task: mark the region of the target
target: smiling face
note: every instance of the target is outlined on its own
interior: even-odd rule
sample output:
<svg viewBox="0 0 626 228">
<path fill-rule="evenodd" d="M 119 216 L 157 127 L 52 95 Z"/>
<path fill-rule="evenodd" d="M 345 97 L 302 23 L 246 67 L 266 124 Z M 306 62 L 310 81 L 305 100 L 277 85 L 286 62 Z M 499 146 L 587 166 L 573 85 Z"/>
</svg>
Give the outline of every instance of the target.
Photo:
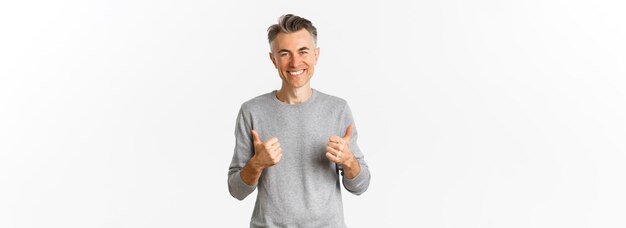
<svg viewBox="0 0 626 228">
<path fill-rule="evenodd" d="M 314 69 L 319 55 L 319 48 L 316 47 L 314 40 L 310 33 L 305 28 L 292 33 L 279 33 L 271 44 L 271 50 L 270 57 L 280 76 L 283 82 L 282 85 L 284 89 L 310 88 L 309 82 L 314 73 Z"/>
</svg>

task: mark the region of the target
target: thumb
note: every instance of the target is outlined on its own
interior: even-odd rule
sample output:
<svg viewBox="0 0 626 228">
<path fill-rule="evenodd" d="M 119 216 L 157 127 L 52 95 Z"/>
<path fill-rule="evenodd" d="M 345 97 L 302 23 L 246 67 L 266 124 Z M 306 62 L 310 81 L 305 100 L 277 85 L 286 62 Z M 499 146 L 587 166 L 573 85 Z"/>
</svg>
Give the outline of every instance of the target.
<svg viewBox="0 0 626 228">
<path fill-rule="evenodd" d="M 349 142 L 351 137 L 352 133 L 353 124 L 351 124 L 347 127 L 345 135 L 343 138 L 345 141 Z"/>
<path fill-rule="evenodd" d="M 259 137 L 257 132 L 254 130 L 251 131 L 253 138 L 254 145 L 255 144 L 262 143 L 262 142 Z"/>
</svg>

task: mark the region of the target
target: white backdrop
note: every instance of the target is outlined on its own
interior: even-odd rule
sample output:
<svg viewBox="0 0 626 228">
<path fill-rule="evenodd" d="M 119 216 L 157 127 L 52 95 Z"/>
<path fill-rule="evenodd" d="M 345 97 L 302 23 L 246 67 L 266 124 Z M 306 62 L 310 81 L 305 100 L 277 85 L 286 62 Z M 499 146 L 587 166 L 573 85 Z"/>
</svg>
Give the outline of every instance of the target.
<svg viewBox="0 0 626 228">
<path fill-rule="evenodd" d="M 286 12 L 308 17 L 318 27 L 321 56 L 311 86 L 321 91 L 347 99 L 351 106 L 360 132 L 359 143 L 373 172 L 369 191 L 359 197 L 344 193 L 346 223 L 352 227 L 626 227 L 626 91 L 626 15 L 623 1 L 494 0 L 460 1 L 311 2 L 307 1 L 130 1 L 1 1 L 0 10 L 0 227 L 248 227 L 256 192 L 241 202 L 228 195 L 227 172 L 234 146 L 235 117 L 242 102 L 280 87 L 280 81 L 267 55 L 266 28 Z"/>
</svg>

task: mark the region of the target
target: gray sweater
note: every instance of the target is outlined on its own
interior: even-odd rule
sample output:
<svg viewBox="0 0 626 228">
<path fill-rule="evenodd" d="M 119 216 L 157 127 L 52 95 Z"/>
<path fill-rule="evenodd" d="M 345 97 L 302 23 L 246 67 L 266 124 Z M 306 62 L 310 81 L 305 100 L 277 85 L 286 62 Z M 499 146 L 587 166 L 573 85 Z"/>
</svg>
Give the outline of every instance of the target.
<svg viewBox="0 0 626 228">
<path fill-rule="evenodd" d="M 351 111 L 345 100 L 314 90 L 312 96 L 302 104 L 286 104 L 277 99 L 274 91 L 254 98 L 242 104 L 237 119 L 235 133 L 236 141 L 234 153 L 228 174 L 228 185 L 231 196 L 242 200 L 258 188 L 256 203 L 249 227 L 346 227 L 344 222 L 339 173 L 343 174 L 342 167 L 328 160 L 325 156 L 327 142 L 332 135 L 343 137 L 348 125 L 353 122 Z M 279 163 L 263 170 L 257 186 L 249 186 L 241 180 L 240 171 L 254 154 L 253 140 L 251 134 L 252 129 L 256 130 L 261 140 L 265 141 L 272 137 L 277 137 L 283 151 L 283 155 Z M 352 179 L 342 178 L 342 182 L 347 191 L 359 195 L 367 190 L 370 180 L 370 172 L 357 143 L 357 125 L 354 125 L 349 147 L 361 165 L 360 173 Z"/>
</svg>

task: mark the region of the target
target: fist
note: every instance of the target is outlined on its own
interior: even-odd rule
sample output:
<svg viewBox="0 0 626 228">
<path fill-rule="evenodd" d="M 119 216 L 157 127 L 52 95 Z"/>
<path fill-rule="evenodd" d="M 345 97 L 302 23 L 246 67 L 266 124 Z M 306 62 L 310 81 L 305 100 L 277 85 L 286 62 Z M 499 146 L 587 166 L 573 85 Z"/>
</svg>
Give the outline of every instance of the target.
<svg viewBox="0 0 626 228">
<path fill-rule="evenodd" d="M 266 141 L 265 142 L 261 141 L 256 131 L 252 130 L 253 141 L 255 152 L 254 156 L 251 158 L 259 168 L 263 169 L 269 167 L 273 166 L 279 162 L 282 156 L 282 150 L 279 143 L 277 138 L 273 137 Z"/>
<path fill-rule="evenodd" d="M 347 129 L 344 137 L 335 136 L 331 136 L 327 145 L 326 150 L 326 157 L 331 161 L 343 165 L 347 165 L 351 163 L 355 158 L 351 151 L 349 147 L 350 139 L 352 132 L 352 124 L 350 124 Z"/>
</svg>

